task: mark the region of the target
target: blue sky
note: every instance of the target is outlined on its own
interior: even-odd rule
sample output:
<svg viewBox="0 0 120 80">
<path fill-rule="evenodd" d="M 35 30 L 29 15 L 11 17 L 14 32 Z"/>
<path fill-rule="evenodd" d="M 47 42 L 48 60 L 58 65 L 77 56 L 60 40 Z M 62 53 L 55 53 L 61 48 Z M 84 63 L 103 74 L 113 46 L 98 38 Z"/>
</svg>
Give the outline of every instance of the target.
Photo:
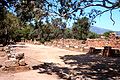
<svg viewBox="0 0 120 80">
<path fill-rule="evenodd" d="M 120 9 L 115 9 L 117 10 L 113 10 L 112 15 L 113 13 L 112 17 L 115 22 L 114 26 L 113 23 L 113 22 L 110 18 L 110 12 L 105 12 L 107 13 L 102 14 L 102 16 L 99 16 L 95 18 L 96 24 L 95 22 L 93 26 L 99 27 L 112 30 L 115 31 L 120 31 Z M 97 7 L 95 7 L 95 9 L 100 10 L 105 10 L 105 8 Z M 115 0 L 111 0 L 109 1 L 116 2 L 116 0 Z M 89 8 L 92 9 L 92 8 L 93 7 Z M 89 9 L 88 10 L 89 12 Z"/>
<path fill-rule="evenodd" d="M 100 16 L 97 16 L 94 20 L 97 22 L 92 25 L 93 26 L 94 26 L 102 28 L 109 29 L 113 31 L 120 31 L 120 9 L 115 9 L 117 10 L 113 10 L 112 13 L 112 17 L 115 22 L 114 26 L 113 23 L 113 22 L 110 18 L 110 12 L 109 11 L 105 13 Z M 105 8 L 97 7 L 91 7 L 87 9 L 86 8 L 85 12 L 90 12 L 91 9 L 101 10 L 105 10 Z M 67 27 L 71 27 L 74 22 L 73 20 L 68 20 L 69 23 L 68 23 Z M 78 12 L 77 14 L 79 14 Z"/>
<path fill-rule="evenodd" d="M 101 27 L 102 28 L 109 29 L 115 31 L 120 31 L 120 11 L 118 10 L 114 10 L 113 13 L 113 19 L 115 22 L 114 26 L 113 23 L 113 22 L 110 18 L 110 12 L 105 12 L 107 13 L 101 14 L 103 15 L 99 17 L 99 16 L 94 20 L 96 20 L 96 24 L 95 22 L 93 26 Z"/>
<path fill-rule="evenodd" d="M 97 16 L 94 20 L 97 22 L 92 25 L 93 26 L 94 26 L 102 28 L 109 29 L 115 31 L 120 31 L 120 9 L 115 9 L 117 10 L 113 10 L 112 13 L 112 17 L 115 22 L 114 26 L 113 23 L 113 22 L 110 18 L 110 12 L 109 11 L 105 13 L 100 16 Z M 88 8 L 84 11 L 88 13 L 88 11 L 89 13 L 91 9 L 101 10 L 102 11 L 107 9 L 100 7 L 90 7 Z M 69 22 L 67 26 L 67 27 L 71 27 L 74 21 L 69 21 L 71 22 L 67 21 Z M 109 1 L 116 2 L 116 0 L 115 0 L 111 0 Z M 77 14 L 79 14 L 78 11 Z"/>
</svg>

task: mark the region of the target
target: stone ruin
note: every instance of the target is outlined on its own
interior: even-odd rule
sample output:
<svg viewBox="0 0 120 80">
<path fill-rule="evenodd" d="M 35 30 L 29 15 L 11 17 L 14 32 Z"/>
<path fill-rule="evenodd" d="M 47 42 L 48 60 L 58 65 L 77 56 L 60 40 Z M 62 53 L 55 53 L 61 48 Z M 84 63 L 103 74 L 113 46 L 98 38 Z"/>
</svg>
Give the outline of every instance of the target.
<svg viewBox="0 0 120 80">
<path fill-rule="evenodd" d="M 109 39 L 106 40 L 106 39 L 99 38 L 95 39 L 87 39 L 86 41 L 82 40 L 70 39 L 59 39 L 53 40 L 50 42 L 45 42 L 45 44 L 44 45 L 56 47 L 63 48 L 70 50 L 72 49 L 75 50 L 77 49 L 77 51 L 84 52 L 88 52 L 90 47 L 98 47 L 111 46 L 113 48 L 120 48 L 120 39 L 116 39 L 115 35 L 111 34 L 109 38 Z"/>
<path fill-rule="evenodd" d="M 41 41 L 37 41 L 35 38 L 34 40 L 30 39 L 32 40 L 20 40 L 22 41 L 18 43 L 24 45 L 26 43 L 30 44 L 34 44 L 38 45 L 43 44 L 39 42 Z"/>
<path fill-rule="evenodd" d="M 85 49 L 86 45 L 84 40 L 68 39 L 56 39 L 54 40 L 50 41 L 52 42 L 45 42 L 44 45 L 56 47 L 63 48 L 70 50 L 74 50 L 81 51 L 81 52 L 85 51 Z"/>
<path fill-rule="evenodd" d="M 9 47 L 5 47 L 4 50 L 6 53 L 6 55 L 7 59 L 3 62 L 2 67 L 2 71 L 20 71 L 29 70 L 30 68 L 29 67 L 25 62 L 25 60 L 24 53 L 20 52 L 15 52 L 14 48 L 11 46 L 7 46 Z"/>
<path fill-rule="evenodd" d="M 113 48 L 120 48 L 120 39 L 116 37 L 118 36 L 114 33 L 112 33 L 110 34 L 108 39 L 103 38 L 91 39 L 87 39 L 86 41 L 86 45 L 89 47 L 97 47 L 110 46 Z"/>
<path fill-rule="evenodd" d="M 69 46 L 73 47 L 77 47 L 75 48 L 80 47 L 82 46 L 79 44 L 82 44 L 83 40 L 69 39 L 56 39 L 54 40 L 50 41 L 52 42 L 45 42 L 45 45 L 50 45 L 59 46 L 57 47 L 61 46 L 65 47 L 63 46 L 68 47 L 66 46 L 71 47 Z"/>
</svg>

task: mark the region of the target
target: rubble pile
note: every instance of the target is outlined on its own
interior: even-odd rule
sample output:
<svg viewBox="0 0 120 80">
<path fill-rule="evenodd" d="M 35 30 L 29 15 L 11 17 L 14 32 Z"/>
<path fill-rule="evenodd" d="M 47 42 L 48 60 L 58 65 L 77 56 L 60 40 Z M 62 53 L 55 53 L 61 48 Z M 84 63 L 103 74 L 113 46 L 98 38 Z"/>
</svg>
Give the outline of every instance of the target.
<svg viewBox="0 0 120 80">
<path fill-rule="evenodd" d="M 11 71 L 9 70 L 14 71 L 16 71 L 16 69 L 21 70 L 21 69 L 24 70 L 29 70 L 29 66 L 25 63 L 25 60 L 24 53 L 20 52 L 15 52 L 15 50 L 12 46 L 8 46 L 4 48 L 5 52 L 6 52 L 7 60 L 4 61 L 2 65 L 2 70 L 5 71 Z"/>
</svg>

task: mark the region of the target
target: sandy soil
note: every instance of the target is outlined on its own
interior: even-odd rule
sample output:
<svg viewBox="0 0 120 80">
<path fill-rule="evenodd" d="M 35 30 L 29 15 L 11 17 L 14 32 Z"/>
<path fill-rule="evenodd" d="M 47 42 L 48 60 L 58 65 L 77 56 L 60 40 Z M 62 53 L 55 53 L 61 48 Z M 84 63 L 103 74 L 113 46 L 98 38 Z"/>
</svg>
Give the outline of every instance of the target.
<svg viewBox="0 0 120 80">
<path fill-rule="evenodd" d="M 60 56 L 69 55 L 73 55 L 84 54 L 86 53 L 83 53 L 72 51 L 61 49 L 53 47 L 50 47 L 42 45 L 38 45 L 26 44 L 26 47 L 22 48 L 18 47 L 16 48 L 16 52 L 24 52 L 25 54 L 25 59 L 27 64 L 31 66 L 32 66 L 45 62 L 51 62 L 59 64 L 59 65 L 65 67 L 63 66 L 68 66 L 64 64 L 64 63 L 60 58 Z M 31 70 L 26 72 L 13 73 L 15 74 L 11 73 L 13 74 L 0 75 L 0 80 L 61 80 L 57 77 L 58 76 L 54 74 L 52 75 L 43 74 L 37 73 L 40 71 L 36 70 Z"/>
</svg>

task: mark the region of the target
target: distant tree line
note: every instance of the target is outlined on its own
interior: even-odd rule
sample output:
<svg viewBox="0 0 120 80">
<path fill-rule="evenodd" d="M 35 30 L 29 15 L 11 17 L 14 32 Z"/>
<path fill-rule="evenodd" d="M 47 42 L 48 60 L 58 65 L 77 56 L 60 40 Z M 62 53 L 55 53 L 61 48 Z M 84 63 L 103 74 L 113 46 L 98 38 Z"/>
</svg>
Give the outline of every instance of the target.
<svg viewBox="0 0 120 80">
<path fill-rule="evenodd" d="M 97 34 L 89 31 L 90 26 L 89 19 L 85 17 L 84 18 L 80 18 L 75 22 L 71 28 L 67 28 L 66 25 L 66 23 L 62 21 L 62 18 L 56 18 L 51 20 L 51 22 L 45 22 L 41 21 L 32 23 L 25 23 L 23 22 L 17 17 L 13 14 L 9 12 L 7 12 L 6 18 L 0 22 L 0 42 L 4 44 L 5 45 L 11 41 L 9 40 L 15 41 L 13 42 L 19 41 L 25 39 L 30 39 L 34 40 L 35 39 L 43 43 L 46 41 L 49 41 L 53 39 L 58 39 L 62 38 L 66 39 L 70 38 L 68 39 L 73 39 L 84 40 L 88 38 L 97 38 L 98 36 Z"/>
</svg>

